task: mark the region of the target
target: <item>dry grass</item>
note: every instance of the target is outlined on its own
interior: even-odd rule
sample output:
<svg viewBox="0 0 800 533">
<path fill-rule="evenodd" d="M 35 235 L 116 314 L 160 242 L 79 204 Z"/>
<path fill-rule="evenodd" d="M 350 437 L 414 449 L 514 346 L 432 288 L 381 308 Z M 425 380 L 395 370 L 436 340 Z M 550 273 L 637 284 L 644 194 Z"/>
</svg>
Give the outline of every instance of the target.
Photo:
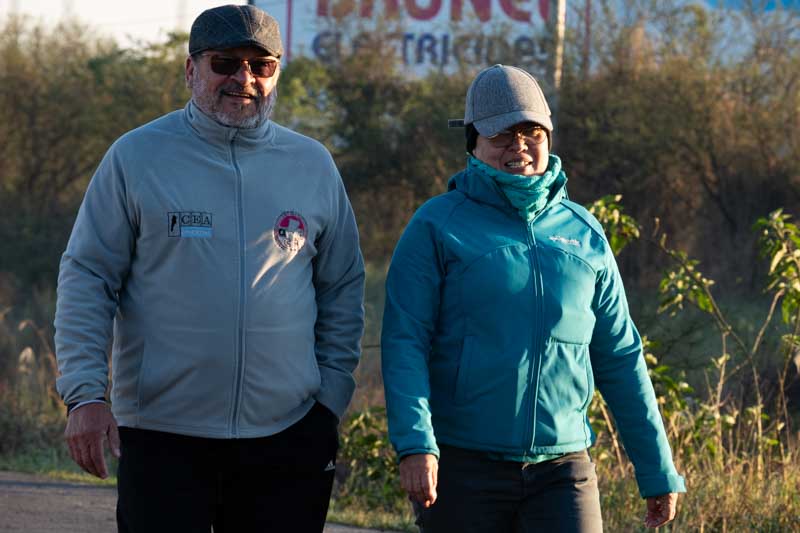
<svg viewBox="0 0 800 533">
<path fill-rule="evenodd" d="M 680 498 L 678 519 L 666 529 L 673 531 L 753 531 L 766 532 L 800 531 L 800 454 L 797 447 L 800 434 L 793 438 L 773 420 L 762 427 L 757 423 L 767 406 L 754 412 L 751 403 L 739 405 L 739 416 L 728 426 L 719 421 L 731 419 L 730 404 L 696 396 L 666 374 L 653 374 L 679 470 L 687 479 L 688 493 Z M 63 408 L 53 398 L 54 363 L 46 329 L 29 322 L 11 322 L 7 314 L 0 317 L 0 356 L 4 357 L 0 387 L 0 468 L 43 473 L 64 479 L 87 481 L 68 458 L 61 436 L 64 420 Z M 639 497 L 630 463 L 619 464 L 612 437 L 613 425 L 606 426 L 594 410 L 599 439 L 592 453 L 598 465 L 605 527 L 607 531 L 644 531 L 645 502 Z M 356 414 L 385 403 L 380 368 L 379 338 L 385 266 L 369 267 L 366 301 L 367 327 L 364 340 L 364 355 L 355 376 L 358 384 L 349 413 Z M 332 501 L 328 520 L 361 526 L 414 532 L 412 510 L 404 497 L 392 497 L 379 509 L 351 497 Z M 371 443 L 366 433 L 348 439 L 355 447 L 348 451 L 355 458 L 391 453 L 384 438 Z M 395 487 L 398 479 L 389 471 L 370 495 L 391 494 L 387 486 Z M 717 365 L 715 372 L 722 374 L 723 366 Z"/>
<path fill-rule="evenodd" d="M 414 518 L 410 504 L 406 506 L 405 511 L 392 513 L 366 508 L 360 508 L 352 506 L 342 508 L 338 506 L 334 499 L 331 504 L 326 521 L 337 523 L 382 530 L 409 532 L 415 532 L 419 530 L 414 524 Z"/>
<path fill-rule="evenodd" d="M 776 465 L 768 471 L 758 475 L 751 462 L 740 458 L 733 459 L 724 466 L 706 463 L 687 465 L 682 473 L 686 476 L 688 492 L 680 498 L 678 515 L 674 522 L 664 529 L 670 531 L 729 532 L 779 532 L 800 531 L 800 467 L 795 456 L 789 465 Z M 600 463 L 598 467 L 605 529 L 609 531 L 645 531 L 643 520 L 645 512 L 645 503 L 639 496 L 632 473 L 628 476 L 622 477 L 615 465 Z"/>
</svg>

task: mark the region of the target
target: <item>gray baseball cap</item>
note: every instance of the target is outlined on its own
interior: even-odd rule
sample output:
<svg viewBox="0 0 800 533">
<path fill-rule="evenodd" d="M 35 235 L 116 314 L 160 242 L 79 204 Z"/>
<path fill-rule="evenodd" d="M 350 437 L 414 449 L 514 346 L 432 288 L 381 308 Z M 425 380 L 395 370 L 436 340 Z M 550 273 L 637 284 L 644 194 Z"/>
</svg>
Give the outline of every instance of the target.
<svg viewBox="0 0 800 533">
<path fill-rule="evenodd" d="M 192 55 L 210 49 L 226 49 L 244 46 L 257 46 L 269 54 L 278 58 L 284 55 L 279 26 L 275 19 L 262 10 L 250 5 L 225 5 L 203 11 L 195 20 L 190 31 L 189 44 L 189 54 Z"/>
<path fill-rule="evenodd" d="M 455 127 L 473 124 L 481 136 L 490 137 L 521 122 L 535 122 L 551 132 L 553 128 L 550 110 L 540 86 L 532 75 L 520 68 L 498 64 L 480 71 L 467 90 L 465 114 L 463 120 L 450 120 L 450 126 Z"/>
</svg>

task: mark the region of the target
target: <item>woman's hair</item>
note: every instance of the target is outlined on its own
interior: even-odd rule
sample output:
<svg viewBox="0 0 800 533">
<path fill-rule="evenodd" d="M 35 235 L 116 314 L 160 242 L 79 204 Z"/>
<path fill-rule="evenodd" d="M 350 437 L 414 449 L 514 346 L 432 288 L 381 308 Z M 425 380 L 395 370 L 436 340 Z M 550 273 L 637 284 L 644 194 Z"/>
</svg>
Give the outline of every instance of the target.
<svg viewBox="0 0 800 533">
<path fill-rule="evenodd" d="M 471 123 L 465 126 L 466 150 L 471 155 L 476 145 L 479 134 L 476 128 Z"/>
</svg>

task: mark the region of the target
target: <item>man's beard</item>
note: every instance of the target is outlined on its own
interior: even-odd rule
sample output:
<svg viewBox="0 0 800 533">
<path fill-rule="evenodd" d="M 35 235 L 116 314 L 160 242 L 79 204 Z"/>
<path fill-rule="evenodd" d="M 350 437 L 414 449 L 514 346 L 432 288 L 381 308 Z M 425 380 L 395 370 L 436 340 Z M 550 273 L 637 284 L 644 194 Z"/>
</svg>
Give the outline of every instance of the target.
<svg viewBox="0 0 800 533">
<path fill-rule="evenodd" d="M 196 79 L 197 86 L 192 88 L 193 100 L 199 108 L 213 119 L 224 126 L 242 129 L 250 129 L 259 127 L 269 119 L 277 98 L 277 86 L 273 87 L 268 95 L 257 93 L 254 110 L 248 112 L 249 106 L 240 106 L 238 110 L 231 112 L 223 111 L 222 91 L 227 90 L 252 94 L 252 92 L 245 90 L 239 86 L 235 87 L 224 87 L 213 93 L 209 90 L 207 81 L 203 79 Z"/>
</svg>

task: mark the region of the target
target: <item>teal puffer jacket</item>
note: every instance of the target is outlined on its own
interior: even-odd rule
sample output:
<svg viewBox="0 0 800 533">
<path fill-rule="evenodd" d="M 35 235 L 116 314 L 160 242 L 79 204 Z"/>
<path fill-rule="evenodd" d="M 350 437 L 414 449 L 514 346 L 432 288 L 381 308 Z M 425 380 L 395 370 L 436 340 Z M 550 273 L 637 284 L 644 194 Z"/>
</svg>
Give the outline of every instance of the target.
<svg viewBox="0 0 800 533">
<path fill-rule="evenodd" d="M 627 451 L 634 464 L 642 497 L 685 491 L 684 482 L 675 469 L 642 352 L 641 339 L 631 319 L 623 287 L 612 252 L 599 223 L 582 207 L 565 199 L 565 177 L 554 183 L 547 206 L 529 225 L 515 211 L 492 179 L 472 167 L 450 178 L 449 192 L 429 200 L 415 213 L 396 248 L 388 274 L 382 336 L 382 365 L 391 440 L 399 456 L 438 452 L 437 443 L 513 455 L 566 453 L 586 449 L 595 439 L 586 413 L 596 384 L 614 413 Z"/>
</svg>

